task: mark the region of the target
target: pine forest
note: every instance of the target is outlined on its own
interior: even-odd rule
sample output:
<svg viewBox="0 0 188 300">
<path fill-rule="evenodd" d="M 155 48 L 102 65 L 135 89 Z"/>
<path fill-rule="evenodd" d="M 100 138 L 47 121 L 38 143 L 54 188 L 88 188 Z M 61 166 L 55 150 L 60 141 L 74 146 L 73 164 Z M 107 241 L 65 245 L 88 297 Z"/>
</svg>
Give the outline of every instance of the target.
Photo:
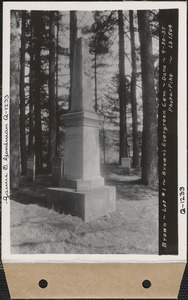
<svg viewBox="0 0 188 300">
<path fill-rule="evenodd" d="M 21 167 L 21 174 L 26 175 L 27 157 L 36 153 L 36 173 L 51 172 L 51 162 L 53 156 L 63 156 L 64 148 L 64 125 L 59 116 L 67 113 L 70 107 L 73 57 L 76 38 L 82 36 L 89 41 L 91 60 L 91 71 L 93 106 L 94 110 L 104 116 L 104 121 L 100 133 L 101 162 L 106 164 L 119 163 L 122 157 L 131 157 L 132 168 L 142 167 L 142 179 L 144 183 L 151 185 L 156 184 L 157 180 L 157 124 L 158 68 L 158 11 L 103 11 L 72 11 L 68 12 L 56 11 L 11 11 L 15 16 L 16 27 L 14 29 L 17 41 L 15 41 L 19 52 L 19 57 L 12 55 L 12 60 L 19 59 L 20 69 L 19 80 L 19 107 L 13 108 L 12 114 L 16 114 L 19 108 L 20 147 Z"/>
</svg>

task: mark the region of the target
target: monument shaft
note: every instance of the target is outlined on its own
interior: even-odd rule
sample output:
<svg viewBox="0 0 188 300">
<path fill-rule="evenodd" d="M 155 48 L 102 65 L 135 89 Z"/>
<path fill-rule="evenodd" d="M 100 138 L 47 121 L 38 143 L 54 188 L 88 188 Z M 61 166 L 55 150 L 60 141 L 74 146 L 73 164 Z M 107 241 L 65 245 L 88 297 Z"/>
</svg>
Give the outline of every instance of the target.
<svg viewBox="0 0 188 300">
<path fill-rule="evenodd" d="M 76 43 L 73 67 L 73 77 L 71 107 L 70 112 L 62 117 L 66 127 L 65 134 L 64 169 L 64 176 L 60 180 L 58 188 L 48 188 L 48 202 L 50 206 L 53 201 L 53 206 L 62 212 L 67 213 L 81 217 L 86 222 L 104 215 L 115 210 L 116 199 L 115 194 L 115 187 L 104 186 L 104 179 L 100 174 L 100 160 L 99 131 L 100 125 L 103 120 L 103 116 L 93 112 L 91 83 L 89 73 L 90 68 L 89 57 L 89 48 L 85 39 L 79 38 Z"/>
</svg>

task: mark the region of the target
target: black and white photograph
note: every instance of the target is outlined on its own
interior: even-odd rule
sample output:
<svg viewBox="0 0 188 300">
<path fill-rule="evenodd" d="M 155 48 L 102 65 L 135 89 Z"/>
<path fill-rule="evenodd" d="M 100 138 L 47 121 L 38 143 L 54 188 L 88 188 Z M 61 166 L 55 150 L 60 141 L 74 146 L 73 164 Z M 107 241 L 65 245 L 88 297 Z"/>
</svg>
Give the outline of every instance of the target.
<svg viewBox="0 0 188 300">
<path fill-rule="evenodd" d="M 154 5 L 145 8 L 133 6 L 123 3 L 121 9 L 105 4 L 84 9 L 65 3 L 48 7 L 49 3 L 42 2 L 38 4 L 29 2 L 21 8 L 9 8 L 9 34 L 6 45 L 8 61 L 3 61 L 4 75 L 8 69 L 3 96 L 3 119 L 2 172 L 4 187 L 2 197 L 4 220 L 4 235 L 9 240 L 5 244 L 10 247 L 7 253 L 11 255 L 56 254 L 114 254 L 162 258 L 173 256 L 184 256 L 187 249 L 179 247 L 186 235 L 186 133 L 186 106 L 185 77 L 179 68 L 182 63 L 179 42 L 181 34 L 179 9 L 164 9 Z"/>
</svg>

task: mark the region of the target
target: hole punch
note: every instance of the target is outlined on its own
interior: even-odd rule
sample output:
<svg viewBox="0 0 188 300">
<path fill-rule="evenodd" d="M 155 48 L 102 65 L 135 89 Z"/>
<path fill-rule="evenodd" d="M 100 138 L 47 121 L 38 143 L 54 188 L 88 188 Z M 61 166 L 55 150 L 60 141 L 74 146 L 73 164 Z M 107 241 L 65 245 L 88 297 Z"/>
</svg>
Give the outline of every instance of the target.
<svg viewBox="0 0 188 300">
<path fill-rule="evenodd" d="M 48 282 L 44 279 L 41 279 L 39 282 L 39 287 L 43 289 L 47 287 L 48 286 Z"/>
<path fill-rule="evenodd" d="M 142 286 L 146 289 L 147 289 L 151 287 L 151 282 L 149 280 L 145 280 L 142 282 Z"/>
</svg>

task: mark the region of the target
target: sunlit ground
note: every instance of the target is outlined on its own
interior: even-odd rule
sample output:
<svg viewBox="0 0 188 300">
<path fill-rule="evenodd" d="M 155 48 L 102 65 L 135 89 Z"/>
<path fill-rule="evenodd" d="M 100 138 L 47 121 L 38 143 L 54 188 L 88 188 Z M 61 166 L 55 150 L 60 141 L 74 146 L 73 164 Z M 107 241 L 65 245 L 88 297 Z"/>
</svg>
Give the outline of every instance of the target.
<svg viewBox="0 0 188 300">
<path fill-rule="evenodd" d="M 45 196 L 46 189 L 50 184 L 51 177 L 47 175 L 38 176 L 36 183 L 29 183 L 25 178 L 19 191 L 11 197 L 11 253 L 33 254 L 48 253 L 69 254 L 67 253 L 84 254 L 121 254 L 158 254 L 158 190 L 152 187 L 152 189 L 140 184 L 139 179 L 138 172 L 133 172 L 131 176 L 125 175 L 123 169 L 115 165 L 107 165 L 102 167 L 102 173 L 105 177 L 106 185 L 111 185 L 116 186 L 117 202 L 117 211 L 93 221 L 86 223 L 79 218 L 68 215 L 63 215 L 47 208 Z"/>
</svg>

